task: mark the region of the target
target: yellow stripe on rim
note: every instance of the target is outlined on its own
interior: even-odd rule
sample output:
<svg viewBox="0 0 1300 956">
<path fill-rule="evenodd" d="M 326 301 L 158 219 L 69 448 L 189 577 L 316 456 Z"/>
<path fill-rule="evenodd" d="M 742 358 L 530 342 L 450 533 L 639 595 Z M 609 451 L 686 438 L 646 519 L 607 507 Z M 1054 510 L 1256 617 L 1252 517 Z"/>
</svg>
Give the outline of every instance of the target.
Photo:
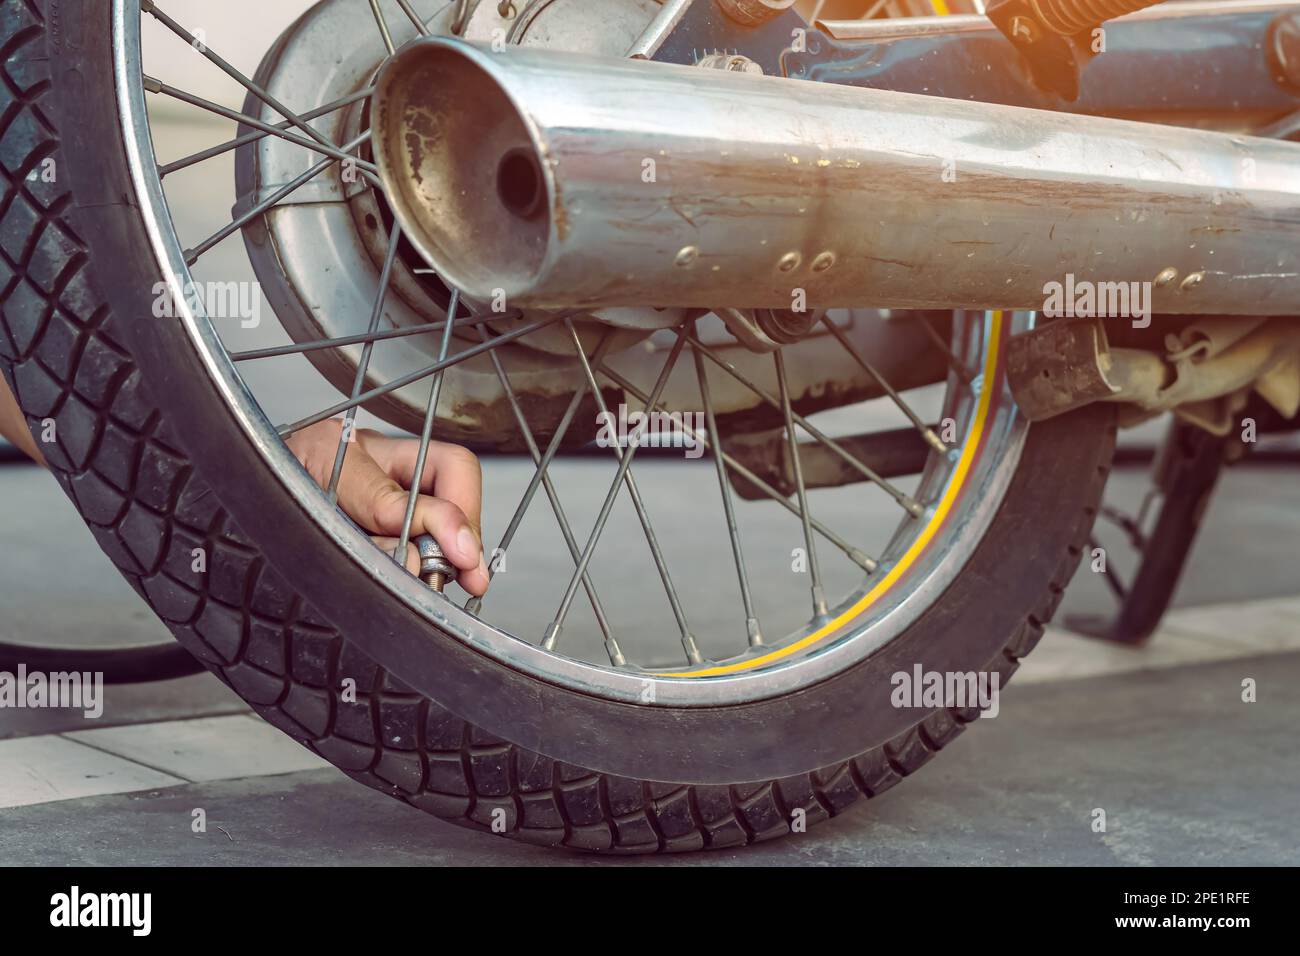
<svg viewBox="0 0 1300 956">
<path fill-rule="evenodd" d="M 971 427 L 958 462 L 929 523 L 898 562 L 881 581 L 851 607 L 818 630 L 791 644 L 759 657 L 730 664 L 677 673 L 664 672 L 662 676 L 690 678 L 719 676 L 755 669 L 800 652 L 851 622 L 878 601 L 910 568 L 925 550 L 944 522 L 966 482 L 982 440 L 998 379 L 996 372 L 1000 349 L 1003 318 L 1002 311 L 993 311 L 987 330 L 988 339 L 981 391 Z"/>
<path fill-rule="evenodd" d="M 937 16 L 946 16 L 950 15 L 950 10 L 945 0 L 930 0 L 931 5 L 935 11 Z"/>
</svg>

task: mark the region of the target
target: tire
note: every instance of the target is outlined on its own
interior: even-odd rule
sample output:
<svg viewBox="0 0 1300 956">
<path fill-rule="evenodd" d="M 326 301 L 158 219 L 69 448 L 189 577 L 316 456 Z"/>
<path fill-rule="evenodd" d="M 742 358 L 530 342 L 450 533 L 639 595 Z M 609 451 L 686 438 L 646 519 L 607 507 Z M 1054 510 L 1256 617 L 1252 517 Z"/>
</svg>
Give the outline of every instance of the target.
<svg viewBox="0 0 1300 956">
<path fill-rule="evenodd" d="M 267 720 L 357 780 L 448 821 L 536 843 L 600 851 L 657 852 L 743 845 L 785 834 L 797 809 L 813 824 L 889 788 L 926 762 L 978 716 L 974 709 L 881 714 L 864 703 L 862 688 L 932 647 L 929 665 L 997 671 L 1005 682 L 1037 642 L 1078 562 L 1102 491 L 1114 443 L 1114 409 L 1096 406 L 1030 429 L 1020 464 L 991 528 L 957 581 L 903 637 L 842 675 L 783 699 L 706 713 L 602 703 L 524 676 L 431 630 L 371 579 L 304 516 L 218 397 L 179 327 L 151 318 L 145 302 L 161 271 L 151 257 L 125 162 L 112 79 L 110 5 L 100 0 L 0 0 L 3 77 L 0 153 L 5 189 L 0 217 L 0 364 L 37 437 L 52 420 L 57 440 L 44 446 L 52 472 L 108 556 L 183 645 Z M 433 694 L 420 693 L 366 656 L 374 633 L 402 633 L 417 652 L 403 678 Z M 638 734 L 640 777 L 609 772 L 600 737 Z M 503 718 L 490 730 L 463 719 L 487 686 Z M 795 721 L 809 714 L 815 736 L 796 741 Z M 756 738 L 749 750 L 725 747 L 730 735 Z M 340 693 L 344 676 L 357 681 L 355 703 Z M 206 555 L 206 571 L 194 571 L 196 548 Z M 39 175 L 52 159 L 56 180 Z"/>
</svg>

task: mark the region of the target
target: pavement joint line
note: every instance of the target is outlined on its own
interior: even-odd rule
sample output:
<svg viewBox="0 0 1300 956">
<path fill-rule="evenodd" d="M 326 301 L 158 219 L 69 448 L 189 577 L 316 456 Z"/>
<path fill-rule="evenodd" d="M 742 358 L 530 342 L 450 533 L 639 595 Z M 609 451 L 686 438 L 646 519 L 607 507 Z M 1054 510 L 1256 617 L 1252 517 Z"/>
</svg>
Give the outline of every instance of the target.
<svg viewBox="0 0 1300 956">
<path fill-rule="evenodd" d="M 231 716 L 255 716 L 255 711 L 248 705 L 240 700 L 239 705 L 217 705 L 203 708 L 182 716 L 160 718 L 156 716 L 144 716 L 113 718 L 106 716 L 96 719 L 94 725 L 74 730 L 62 730 L 45 733 L 19 733 L 6 736 L 0 733 L 0 742 L 7 740 L 38 736 L 49 736 L 80 732 L 82 730 L 130 727 L 162 723 L 183 723 L 189 721 Z"/>
<path fill-rule="evenodd" d="M 260 777 L 330 767 L 326 762 L 270 725 L 247 713 L 205 718 L 193 718 L 35 735 L 0 741 L 0 809 L 117 793 L 148 791 L 189 784 Z M 48 768 L 54 767 L 55 777 L 49 777 Z"/>
<path fill-rule="evenodd" d="M 0 741 L 0 808 L 7 809 L 115 794 L 140 792 L 185 785 L 186 781 L 117 757 L 56 734 Z"/>
<path fill-rule="evenodd" d="M 210 715 L 198 714 L 161 721 L 142 721 L 100 726 L 87 722 L 86 728 L 0 740 L 0 809 L 111 794 L 149 791 L 200 783 L 259 778 L 330 766 L 323 760 L 249 712 Z M 1051 627 L 1035 652 L 1026 658 L 1015 685 L 1069 682 L 1112 675 L 1159 670 L 1300 651 L 1300 596 L 1175 608 L 1148 644 L 1135 648 L 1108 644 Z M 1226 615 L 1231 617 L 1232 629 L 1209 626 Z M 63 777 L 48 780 L 48 768 Z"/>
<path fill-rule="evenodd" d="M 328 766 L 322 759 L 269 724 L 250 714 L 235 714 L 226 716 L 64 732 L 65 736 L 128 760 L 154 764 L 156 769 L 195 782 L 269 775 Z"/>
<path fill-rule="evenodd" d="M 177 777 L 186 784 L 199 782 L 191 778 L 155 765 L 139 758 L 128 758 L 116 753 L 88 740 L 70 736 L 69 731 L 53 735 L 92 749 L 115 758 L 129 762 L 161 774 Z M 182 723 L 184 720 L 178 720 L 174 723 Z M 132 725 L 117 725 L 121 726 L 134 726 Z"/>
</svg>

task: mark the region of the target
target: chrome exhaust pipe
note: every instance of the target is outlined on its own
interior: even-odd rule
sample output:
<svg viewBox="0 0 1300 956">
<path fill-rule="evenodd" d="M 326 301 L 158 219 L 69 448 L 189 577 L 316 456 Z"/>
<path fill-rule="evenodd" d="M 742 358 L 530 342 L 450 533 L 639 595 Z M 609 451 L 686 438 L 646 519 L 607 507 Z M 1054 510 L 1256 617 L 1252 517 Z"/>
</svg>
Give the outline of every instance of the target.
<svg viewBox="0 0 1300 956">
<path fill-rule="evenodd" d="M 1141 283 L 1150 312 L 1300 314 L 1300 145 L 1257 138 L 673 65 L 514 48 L 499 53 L 458 40 L 428 38 L 400 51 L 379 76 L 372 112 L 376 160 L 397 218 L 434 269 L 473 299 L 539 308 L 624 306 L 776 308 L 831 307 L 1043 309 L 1050 283 Z"/>
</svg>

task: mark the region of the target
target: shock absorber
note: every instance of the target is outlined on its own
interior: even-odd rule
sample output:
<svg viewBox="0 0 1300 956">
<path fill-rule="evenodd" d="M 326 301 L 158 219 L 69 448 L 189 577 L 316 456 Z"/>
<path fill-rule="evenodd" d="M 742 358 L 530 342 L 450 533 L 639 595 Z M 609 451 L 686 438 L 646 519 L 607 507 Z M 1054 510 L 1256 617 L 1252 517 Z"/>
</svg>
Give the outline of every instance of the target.
<svg viewBox="0 0 1300 956">
<path fill-rule="evenodd" d="M 1061 36 L 1068 36 L 1089 31 L 1105 21 L 1155 5 L 1159 0 L 1030 0 L 1030 6 L 1037 14 L 1044 26 Z"/>
<path fill-rule="evenodd" d="M 1099 30 L 1105 21 L 1155 5 L 1161 0 L 993 0 L 987 6 L 987 16 L 1019 50 L 1029 65 L 1033 79 L 1042 88 L 1056 92 L 1070 100 L 1078 99 L 1080 72 L 1089 60 L 1104 49 L 1104 35 Z"/>
</svg>

